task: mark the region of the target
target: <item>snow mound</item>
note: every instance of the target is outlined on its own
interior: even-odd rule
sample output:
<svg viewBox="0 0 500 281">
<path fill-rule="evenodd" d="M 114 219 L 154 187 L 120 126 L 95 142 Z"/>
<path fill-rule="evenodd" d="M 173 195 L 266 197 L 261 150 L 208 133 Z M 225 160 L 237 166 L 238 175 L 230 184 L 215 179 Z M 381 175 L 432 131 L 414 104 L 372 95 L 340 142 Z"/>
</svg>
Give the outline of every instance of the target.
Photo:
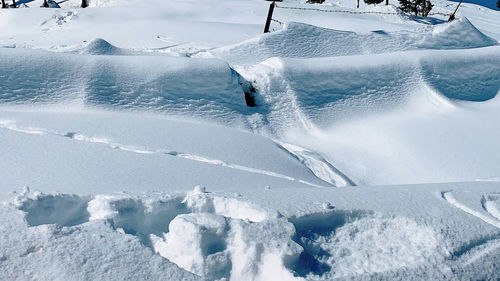
<svg viewBox="0 0 500 281">
<path fill-rule="evenodd" d="M 497 41 L 487 36 L 477 29 L 465 16 L 457 20 L 439 25 L 435 27 L 431 34 L 426 35 L 422 44 L 420 44 L 419 48 L 436 49 L 461 49 L 485 47 L 489 46 L 498 45 Z"/>
<path fill-rule="evenodd" d="M 163 111 L 182 114 L 191 113 L 206 114 L 216 119 L 235 112 L 245 114 L 250 111 L 246 105 L 243 90 L 239 84 L 240 76 L 223 61 L 211 59 L 194 59 L 159 56 L 135 56 L 83 55 L 47 52 L 42 51 L 1 48 L 0 53 L 0 82 L 2 90 L 0 102 L 21 104 L 32 103 L 52 104 L 59 103 L 72 103 L 92 106 Z M 114 53 L 118 50 L 103 40 L 97 40 L 89 44 L 88 51 L 95 54 Z"/>
<path fill-rule="evenodd" d="M 105 40 L 104 39 L 96 38 L 98 39 L 91 40 L 80 52 L 81 54 L 100 55 L 122 55 L 127 53 L 126 51 L 120 48 L 114 46 Z"/>
<path fill-rule="evenodd" d="M 425 28 L 415 31 L 408 31 L 388 32 L 381 30 L 375 31 L 365 34 L 324 28 L 308 24 L 293 22 L 287 23 L 282 30 L 260 36 L 250 40 L 234 45 L 223 47 L 210 51 L 209 55 L 222 58 L 231 64 L 246 65 L 257 63 L 272 57 L 297 58 L 330 57 L 366 54 L 374 54 L 425 48 L 436 49 L 456 49 L 473 48 L 497 45 L 496 41 L 483 34 L 470 23 L 465 17 L 457 21 Z"/>
</svg>

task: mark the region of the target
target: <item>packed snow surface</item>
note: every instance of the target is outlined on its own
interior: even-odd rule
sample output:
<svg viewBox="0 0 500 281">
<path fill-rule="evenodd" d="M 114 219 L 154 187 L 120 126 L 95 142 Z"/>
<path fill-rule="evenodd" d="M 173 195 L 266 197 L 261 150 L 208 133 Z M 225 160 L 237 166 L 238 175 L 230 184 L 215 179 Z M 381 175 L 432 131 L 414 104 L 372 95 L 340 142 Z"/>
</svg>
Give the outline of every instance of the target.
<svg viewBox="0 0 500 281">
<path fill-rule="evenodd" d="M 496 280 L 500 275 L 500 132 L 500 13 L 481 6 L 463 3 L 454 22 L 446 22 L 457 3 L 435 0 L 430 18 L 412 17 L 397 10 L 397 1 L 376 6 L 341 0 L 314 5 L 294 0 L 280 1 L 274 11 L 270 34 L 261 34 L 270 2 L 256 0 L 188 1 L 88 0 L 89 8 L 81 9 L 79 0 L 59 1 L 60 8 L 41 9 L 42 0 L 20 2 L 24 9 L 0 9 L 0 226 L 0 280 Z"/>
</svg>

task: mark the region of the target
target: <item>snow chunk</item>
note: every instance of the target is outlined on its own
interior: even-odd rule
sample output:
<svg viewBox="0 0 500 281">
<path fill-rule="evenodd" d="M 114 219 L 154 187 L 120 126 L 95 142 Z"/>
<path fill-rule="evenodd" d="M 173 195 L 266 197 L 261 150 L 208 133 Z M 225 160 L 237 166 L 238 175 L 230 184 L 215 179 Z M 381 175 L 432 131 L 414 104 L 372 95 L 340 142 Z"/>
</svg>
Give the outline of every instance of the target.
<svg viewBox="0 0 500 281">
<path fill-rule="evenodd" d="M 295 278 L 292 273 L 287 268 L 298 260 L 299 256 L 303 249 L 291 239 L 295 234 L 295 229 L 293 225 L 284 219 L 274 219 L 258 223 L 250 223 L 242 221 L 233 221 L 228 248 L 231 252 L 232 262 L 231 280 L 300 280 L 300 278 Z"/>
<path fill-rule="evenodd" d="M 230 269 L 230 263 L 229 256 L 226 250 L 227 223 L 225 217 L 206 213 L 201 214 L 187 214 L 178 216 L 169 224 L 170 231 L 164 235 L 164 241 L 157 238 L 153 238 L 153 242 L 154 250 L 164 257 L 174 262 L 181 267 L 196 274 L 212 279 L 227 277 Z"/>
<path fill-rule="evenodd" d="M 254 206 L 247 202 L 232 198 L 217 196 L 206 192 L 204 188 L 196 186 L 192 192 L 188 192 L 186 197 L 183 202 L 195 213 L 213 213 L 231 218 L 249 220 L 255 222 L 265 221 L 266 219 L 278 217 L 277 213 L 272 211 L 268 212 Z"/>
</svg>

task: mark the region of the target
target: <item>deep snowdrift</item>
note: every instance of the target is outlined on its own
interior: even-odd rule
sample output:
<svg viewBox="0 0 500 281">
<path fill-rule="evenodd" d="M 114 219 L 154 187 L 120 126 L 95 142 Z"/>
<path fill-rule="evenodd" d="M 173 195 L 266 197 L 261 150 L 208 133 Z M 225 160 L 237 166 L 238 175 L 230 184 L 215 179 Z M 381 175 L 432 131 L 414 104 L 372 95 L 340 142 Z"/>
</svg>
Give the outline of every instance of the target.
<svg viewBox="0 0 500 281">
<path fill-rule="evenodd" d="M 243 91 L 239 83 L 239 77 L 224 61 L 216 60 L 179 58 L 160 56 L 111 56 L 101 55 L 97 56 L 56 53 L 30 50 L 4 48 L 0 50 L 0 102 L 5 103 L 42 103 L 46 104 L 67 103 L 96 106 L 139 109 L 149 109 L 174 113 L 202 113 L 215 119 L 226 116 L 228 121 L 236 113 L 245 114 L 249 111 L 246 105 Z M 109 54 L 108 50 L 99 49 L 98 54 Z"/>
<path fill-rule="evenodd" d="M 286 24 L 283 30 L 263 35 L 236 45 L 220 48 L 199 54 L 201 56 L 214 56 L 225 60 L 234 65 L 251 65 L 265 60 L 271 57 L 302 58 L 330 57 L 365 54 L 372 54 L 419 49 L 461 49 L 476 48 L 497 45 L 497 41 L 488 37 L 475 28 L 465 17 L 455 21 L 434 26 L 421 27 L 415 31 L 386 32 L 382 30 L 373 31 L 368 34 L 359 34 L 351 32 L 329 29 L 301 23 L 291 22 Z"/>
<path fill-rule="evenodd" d="M 298 59 L 280 58 L 273 58 L 241 71 L 250 81 L 255 81 L 259 92 L 258 101 L 265 107 L 269 107 L 269 112 L 266 117 L 271 127 L 276 131 L 298 126 L 296 120 L 303 120 L 301 126 L 309 130 L 313 126 L 325 127 L 330 125 L 335 121 L 359 115 L 365 115 L 369 112 L 382 112 L 399 108 L 417 97 L 440 101 L 445 109 L 456 101 L 484 101 L 494 98 L 500 89 L 500 47 L 491 47 L 471 50 L 437 51 L 418 51 L 362 56 L 348 56 L 333 58 Z"/>
</svg>

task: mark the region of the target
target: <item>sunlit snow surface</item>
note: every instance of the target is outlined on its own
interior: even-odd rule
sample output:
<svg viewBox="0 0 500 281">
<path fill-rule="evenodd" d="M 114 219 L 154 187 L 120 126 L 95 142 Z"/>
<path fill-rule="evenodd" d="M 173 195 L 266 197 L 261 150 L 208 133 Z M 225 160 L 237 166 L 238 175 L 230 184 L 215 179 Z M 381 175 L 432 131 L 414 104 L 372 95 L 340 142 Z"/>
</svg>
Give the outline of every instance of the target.
<svg viewBox="0 0 500 281">
<path fill-rule="evenodd" d="M 500 45 L 500 12 L 464 2 L 451 24 L 441 15 L 423 18 L 405 16 L 394 5 L 362 6 L 355 10 L 356 1 L 327 1 L 321 6 L 290 0 L 278 3 L 282 7 L 387 13 L 354 14 L 276 8 L 270 34 L 261 35 L 270 2 L 258 0 L 189 1 L 90 0 L 88 9 L 79 9 L 80 0 L 61 2 L 61 9 L 41 9 L 39 0 L 26 3 L 30 8 L 0 10 L 0 202 L 0 280 L 496 280 L 500 275 L 500 132 Z M 457 3 L 435 0 L 433 12 L 450 13 Z M 246 107 L 245 94 L 252 89 L 257 107 Z"/>
</svg>

